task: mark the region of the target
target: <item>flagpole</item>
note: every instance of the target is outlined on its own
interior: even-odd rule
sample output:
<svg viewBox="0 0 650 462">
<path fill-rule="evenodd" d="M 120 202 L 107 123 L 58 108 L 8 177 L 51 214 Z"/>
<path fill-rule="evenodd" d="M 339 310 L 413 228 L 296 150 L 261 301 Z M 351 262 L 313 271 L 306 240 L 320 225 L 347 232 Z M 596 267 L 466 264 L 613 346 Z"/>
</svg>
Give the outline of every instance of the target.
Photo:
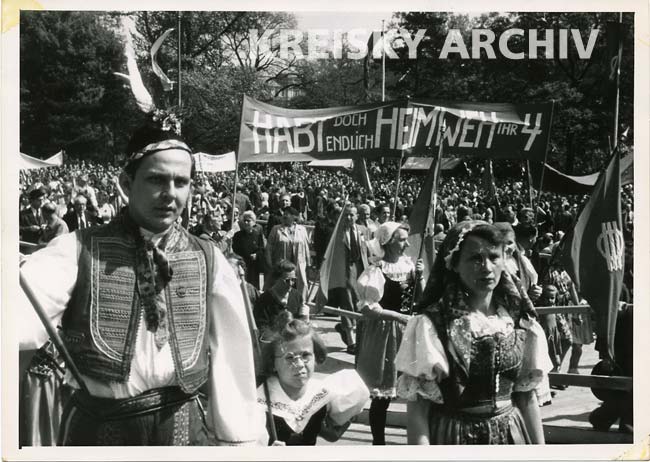
<svg viewBox="0 0 650 462">
<path fill-rule="evenodd" d="M 620 93 L 620 74 L 622 55 L 622 48 L 623 44 L 622 37 L 622 27 L 619 27 L 618 42 L 618 57 L 616 75 L 616 92 L 615 103 L 614 126 L 614 138 L 613 142 L 612 151 L 617 148 L 618 142 L 618 123 L 619 115 Z M 622 24 L 622 11 L 619 14 L 619 24 Z"/>
<path fill-rule="evenodd" d="M 178 81 L 177 85 L 178 89 L 178 107 L 180 108 L 182 104 L 181 93 L 181 11 L 177 11 L 178 43 L 178 50 L 177 54 L 178 68 Z"/>
<path fill-rule="evenodd" d="M 547 137 L 547 141 L 544 159 L 542 170 L 540 177 L 540 181 L 537 202 L 534 212 L 534 222 L 537 226 L 537 221 L 539 205 L 541 201 L 541 194 L 543 186 L 544 177 L 548 155 L 549 148 L 550 134 L 550 130 L 554 113 L 555 100 L 552 100 L 551 105 L 550 117 L 549 128 L 549 132 Z"/>
<path fill-rule="evenodd" d="M 385 20 L 382 20 L 382 102 L 386 101 L 385 100 L 385 79 L 386 75 L 385 62 Z"/>
<path fill-rule="evenodd" d="M 434 159 L 435 164 L 434 169 L 434 183 L 432 192 L 433 200 L 429 203 L 429 207 L 427 210 L 427 218 L 432 217 L 430 229 L 432 230 L 435 226 L 435 211 L 437 207 L 437 190 L 440 171 L 440 167 L 442 162 L 444 142 L 444 136 L 441 136 L 441 140 L 437 155 Z M 422 237 L 420 241 L 417 260 L 422 259 L 423 255 L 425 238 L 428 231 L 427 227 L 425 226 Z M 416 291 L 413 290 L 409 307 L 410 314 L 412 314 L 415 302 L 415 297 Z M 441 124 L 440 131 L 443 135 L 445 129 Z M 433 208 L 433 214 L 430 212 Z"/>
</svg>

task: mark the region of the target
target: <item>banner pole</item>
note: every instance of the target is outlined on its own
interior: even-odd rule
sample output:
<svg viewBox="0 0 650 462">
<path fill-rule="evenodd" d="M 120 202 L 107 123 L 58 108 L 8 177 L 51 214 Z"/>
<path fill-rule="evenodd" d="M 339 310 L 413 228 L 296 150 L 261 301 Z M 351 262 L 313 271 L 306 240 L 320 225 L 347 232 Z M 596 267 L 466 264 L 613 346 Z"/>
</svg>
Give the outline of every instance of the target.
<svg viewBox="0 0 650 462">
<path fill-rule="evenodd" d="M 539 205 L 541 201 L 541 194 L 543 187 L 543 183 L 546 166 L 548 156 L 550 135 L 550 131 L 553 117 L 554 113 L 555 100 L 552 100 L 550 116 L 549 131 L 546 147 L 543 165 L 542 171 L 540 177 L 540 182 L 538 190 L 538 194 L 536 206 L 534 212 L 534 222 L 537 227 L 537 221 L 538 215 Z"/>
<path fill-rule="evenodd" d="M 235 202 L 237 190 L 238 176 L 238 171 L 239 163 L 237 160 L 235 168 L 234 184 L 233 191 L 232 205 L 231 218 L 231 230 L 234 225 L 235 215 Z"/>
</svg>

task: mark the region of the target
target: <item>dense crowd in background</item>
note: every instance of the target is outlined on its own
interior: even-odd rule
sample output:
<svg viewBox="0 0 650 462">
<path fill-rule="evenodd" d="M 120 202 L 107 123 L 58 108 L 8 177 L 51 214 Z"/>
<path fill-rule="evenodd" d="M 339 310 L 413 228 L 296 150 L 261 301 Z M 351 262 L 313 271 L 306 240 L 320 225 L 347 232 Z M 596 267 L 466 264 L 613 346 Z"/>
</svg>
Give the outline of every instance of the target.
<svg viewBox="0 0 650 462">
<path fill-rule="evenodd" d="M 369 193 L 346 169 L 315 169 L 300 163 L 253 164 L 241 165 L 237 175 L 237 193 L 233 202 L 234 172 L 210 173 L 196 173 L 188 226 L 198 234 L 205 232 L 220 241 L 222 250 L 231 251 L 232 236 L 238 230 L 242 213 L 251 210 L 257 223 L 268 237 L 273 225 L 280 223 L 283 208 L 290 206 L 298 212 L 297 222 L 331 230 L 345 200 L 358 206 L 366 204 L 371 216 L 362 218 L 382 222 L 382 212 L 389 211 L 397 221 L 407 222 L 427 172 L 401 171 L 399 193 L 395 199 L 398 163 L 395 159 L 369 162 L 368 170 L 373 190 Z M 551 248 L 573 226 L 589 195 L 562 195 L 543 191 L 540 197 L 530 193 L 524 171 L 506 178 L 495 177 L 496 197 L 488 193 L 483 170 L 484 164 L 478 161 L 462 162 L 459 168 L 441 175 L 438 191 L 438 203 L 435 216 L 441 233 L 462 219 L 482 219 L 490 222 L 507 221 L 514 225 L 528 212 L 537 224 L 537 247 L 541 250 Z M 32 206 L 30 197 L 40 194 L 37 204 L 55 211 L 54 216 L 69 224 L 66 232 L 75 229 L 74 216 L 81 208 L 90 225 L 109 222 L 126 203 L 126 197 L 119 186 L 120 165 L 88 163 L 81 161 L 67 161 L 65 165 L 44 169 L 24 170 L 20 172 L 20 207 L 21 213 Z M 627 257 L 631 269 L 634 213 L 633 185 L 625 185 L 621 196 Z M 25 239 L 21 225 L 21 239 L 43 245 L 57 234 L 43 224 L 35 239 Z M 319 242 L 319 232 L 310 233 L 317 255 L 312 264 L 319 265 L 327 243 Z"/>
</svg>

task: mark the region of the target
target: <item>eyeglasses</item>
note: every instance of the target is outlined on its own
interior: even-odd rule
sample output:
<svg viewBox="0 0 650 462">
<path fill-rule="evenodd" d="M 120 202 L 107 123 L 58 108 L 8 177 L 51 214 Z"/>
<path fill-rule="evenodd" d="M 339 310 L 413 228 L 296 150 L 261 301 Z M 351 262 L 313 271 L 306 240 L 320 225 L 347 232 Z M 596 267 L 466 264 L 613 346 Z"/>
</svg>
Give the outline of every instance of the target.
<svg viewBox="0 0 650 462">
<path fill-rule="evenodd" d="M 288 365 L 293 366 L 298 366 L 298 361 L 301 360 L 303 364 L 308 364 L 313 360 L 314 356 L 313 352 L 306 351 L 298 353 L 289 352 L 283 355 L 279 356 L 275 356 L 275 358 L 282 358 Z"/>
</svg>

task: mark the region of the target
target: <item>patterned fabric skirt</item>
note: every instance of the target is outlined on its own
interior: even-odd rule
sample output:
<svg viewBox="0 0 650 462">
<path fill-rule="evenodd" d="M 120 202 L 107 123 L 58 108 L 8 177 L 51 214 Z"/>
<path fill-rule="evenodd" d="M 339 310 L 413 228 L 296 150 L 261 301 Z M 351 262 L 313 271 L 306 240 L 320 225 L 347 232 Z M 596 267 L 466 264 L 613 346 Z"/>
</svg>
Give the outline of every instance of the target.
<svg viewBox="0 0 650 462">
<path fill-rule="evenodd" d="M 472 444 L 495 445 L 524 444 L 532 444 L 526 428 L 523 417 L 518 409 L 513 406 L 508 406 L 494 414 L 473 414 L 451 410 L 442 405 L 432 404 L 429 417 L 430 427 L 430 445 L 468 445 Z"/>
<path fill-rule="evenodd" d="M 373 398 L 396 398 L 397 371 L 395 367 L 394 360 L 400 345 L 403 333 L 403 325 L 393 321 L 364 318 L 360 322 L 362 326 L 358 347 L 357 370 L 364 382 L 368 387 Z"/>
<path fill-rule="evenodd" d="M 198 395 L 180 400 L 161 395 L 158 390 L 152 390 L 136 397 L 118 400 L 95 398 L 76 392 L 72 397 L 64 410 L 59 437 L 59 445 L 72 446 L 171 446 L 212 445 L 210 434 L 207 428 Z"/>
</svg>

